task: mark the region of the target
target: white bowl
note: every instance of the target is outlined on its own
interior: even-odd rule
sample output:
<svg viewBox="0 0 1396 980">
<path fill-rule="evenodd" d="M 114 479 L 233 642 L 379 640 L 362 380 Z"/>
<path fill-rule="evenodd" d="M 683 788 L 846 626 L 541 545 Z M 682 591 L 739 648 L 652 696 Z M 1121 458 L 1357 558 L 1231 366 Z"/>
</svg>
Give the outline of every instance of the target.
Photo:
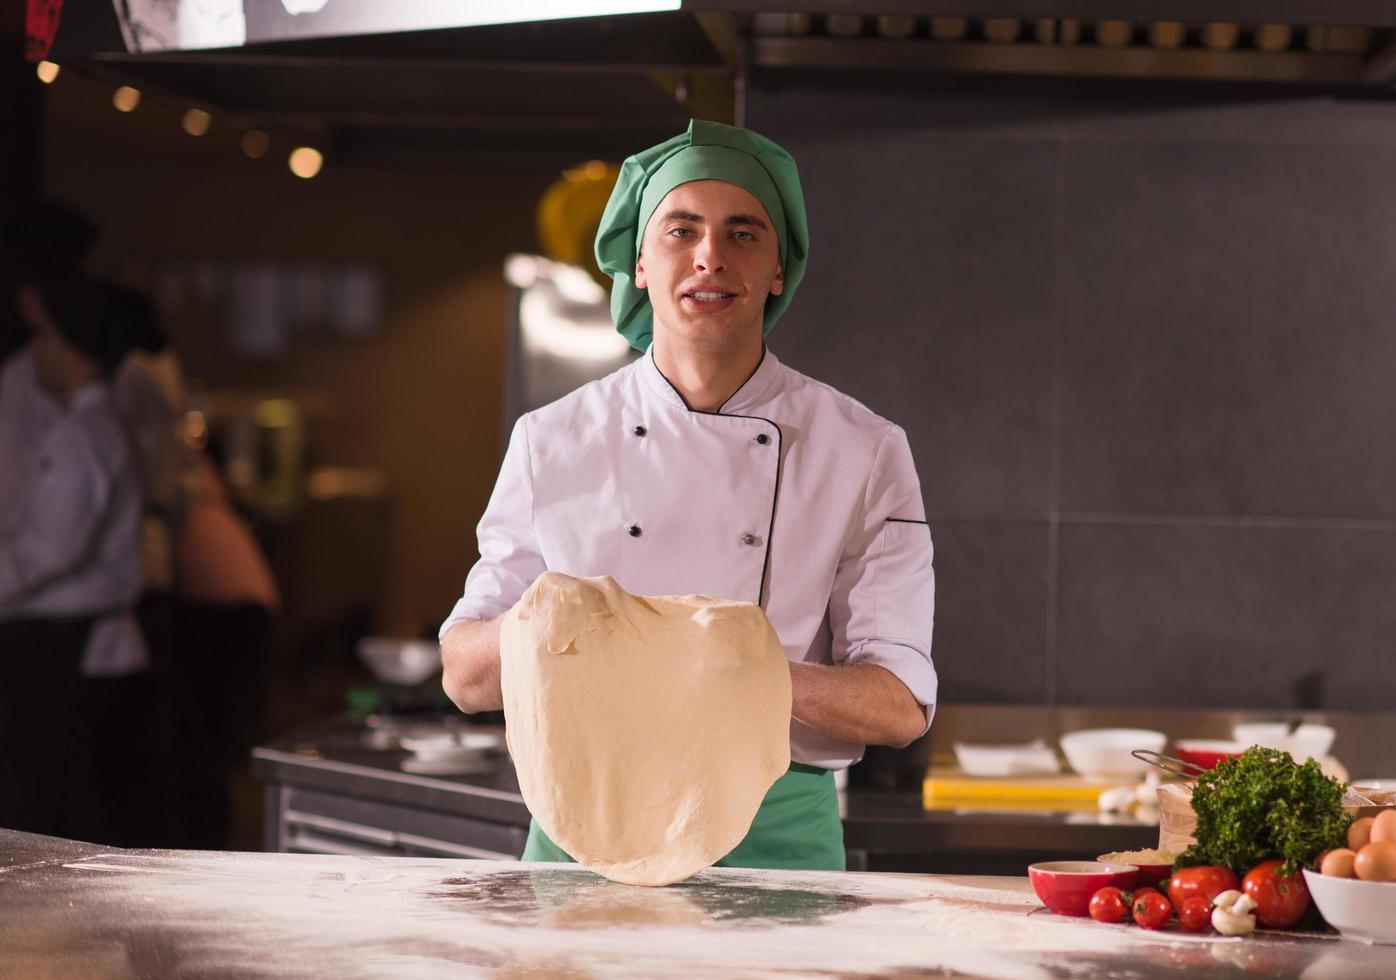
<svg viewBox="0 0 1396 980">
<path fill-rule="evenodd" d="M 1092 781 L 1101 782 L 1138 780 L 1152 768 L 1149 764 L 1133 758 L 1131 752 L 1137 749 L 1161 752 L 1167 741 L 1166 733 L 1151 730 L 1118 728 L 1114 729 L 1089 729 L 1066 733 L 1060 737 L 1060 744 L 1068 762 L 1075 771 Z"/>
<path fill-rule="evenodd" d="M 1396 945 L 1396 882 L 1376 882 L 1327 876 L 1304 869 L 1303 874 L 1312 898 L 1325 920 L 1346 938 L 1374 944 Z"/>
<path fill-rule="evenodd" d="M 379 682 L 411 686 L 423 682 L 441 669 L 440 645 L 433 641 L 407 640 L 382 637 L 365 637 L 356 645 L 359 658 Z"/>
<path fill-rule="evenodd" d="M 984 777 L 999 777 L 1041 774 L 1057 774 L 1061 769 L 1055 753 L 1043 740 L 1039 739 L 1029 743 L 996 745 L 954 742 L 954 750 L 959 767 L 966 775 Z"/>
<path fill-rule="evenodd" d="M 1299 762 L 1312 758 L 1321 760 L 1328 754 L 1336 735 L 1335 729 L 1326 725 L 1307 723 L 1301 724 L 1291 731 L 1288 723 L 1246 723 L 1233 726 L 1233 738 L 1246 747 L 1256 745 L 1288 752 Z"/>
</svg>

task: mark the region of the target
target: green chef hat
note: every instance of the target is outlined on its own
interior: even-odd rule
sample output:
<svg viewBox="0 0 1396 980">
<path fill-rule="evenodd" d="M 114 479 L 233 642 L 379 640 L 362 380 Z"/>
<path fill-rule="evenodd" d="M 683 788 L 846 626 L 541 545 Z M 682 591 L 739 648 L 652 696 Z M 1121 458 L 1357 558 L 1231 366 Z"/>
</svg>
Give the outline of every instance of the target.
<svg viewBox="0 0 1396 980">
<path fill-rule="evenodd" d="M 784 275 L 784 292 L 767 297 L 763 332 L 768 333 L 789 304 L 806 268 L 808 253 L 808 234 L 803 196 L 795 162 L 787 152 L 772 141 L 752 131 L 703 120 L 692 120 L 687 131 L 626 159 L 601 220 L 594 248 L 600 269 L 612 278 L 611 311 L 617 330 L 637 350 L 645 351 L 651 342 L 653 313 L 647 291 L 634 286 L 635 268 L 645 227 L 662 200 L 676 187 L 692 181 L 715 179 L 741 186 L 759 200 L 774 224 Z"/>
</svg>

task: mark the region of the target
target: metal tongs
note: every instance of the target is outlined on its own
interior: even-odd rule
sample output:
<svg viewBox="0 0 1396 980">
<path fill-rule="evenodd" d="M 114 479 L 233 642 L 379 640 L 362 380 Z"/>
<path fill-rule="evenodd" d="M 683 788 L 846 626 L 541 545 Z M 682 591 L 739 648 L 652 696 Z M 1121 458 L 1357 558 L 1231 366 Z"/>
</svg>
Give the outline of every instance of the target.
<svg viewBox="0 0 1396 980">
<path fill-rule="evenodd" d="M 1173 757 L 1167 756 L 1151 750 L 1132 750 L 1131 755 L 1138 760 L 1172 774 L 1188 779 L 1195 779 L 1208 771 L 1201 766 Z"/>
<path fill-rule="evenodd" d="M 1130 753 L 1134 758 L 1174 775 L 1180 776 L 1186 779 L 1195 779 L 1208 771 L 1196 764 L 1148 750 L 1134 750 Z M 1343 803 L 1347 805 L 1375 805 L 1372 801 L 1348 786 L 1344 791 Z"/>
</svg>

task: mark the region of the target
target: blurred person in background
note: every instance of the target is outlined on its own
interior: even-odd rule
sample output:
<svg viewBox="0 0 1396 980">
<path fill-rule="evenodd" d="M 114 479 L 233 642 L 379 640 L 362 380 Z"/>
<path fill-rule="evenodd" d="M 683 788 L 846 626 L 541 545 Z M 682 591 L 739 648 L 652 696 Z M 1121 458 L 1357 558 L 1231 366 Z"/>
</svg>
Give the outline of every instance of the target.
<svg viewBox="0 0 1396 980">
<path fill-rule="evenodd" d="M 154 793 L 150 727 L 154 706 L 146 644 L 133 612 L 142 588 L 138 544 L 142 506 L 139 482 L 126 438 L 111 402 L 109 381 L 136 339 L 130 327 L 138 298 L 113 284 L 71 275 L 21 287 L 17 306 L 32 335 L 17 368 L 7 362 L 0 378 L 0 568 L 0 826 L 116 844 L 141 843 Z"/>
<path fill-rule="evenodd" d="M 272 612 L 279 602 L 272 572 L 249 528 L 234 509 L 216 469 L 200 444 L 185 437 L 190 398 L 176 351 L 167 341 L 152 305 L 141 300 L 128 327 L 137 346 L 124 358 L 113 383 L 112 400 L 133 448 L 144 506 L 139 552 L 145 587 L 138 613 L 153 663 L 157 692 L 156 718 L 161 735 L 152 747 L 166 775 L 161 784 L 161 845 L 215 850 L 230 846 L 232 803 L 229 785 L 236 767 L 245 763 L 256 738 Z"/>
<path fill-rule="evenodd" d="M 272 619 L 280 599 L 273 573 L 248 525 L 238 514 L 210 456 L 198 452 L 181 528 L 174 540 L 174 574 L 179 602 L 177 606 L 175 688 L 180 708 L 177 740 L 184 779 L 186 835 L 181 847 L 218 849 L 229 846 L 232 808 L 229 786 L 236 769 L 247 762 L 249 751 L 258 738 Z"/>
</svg>

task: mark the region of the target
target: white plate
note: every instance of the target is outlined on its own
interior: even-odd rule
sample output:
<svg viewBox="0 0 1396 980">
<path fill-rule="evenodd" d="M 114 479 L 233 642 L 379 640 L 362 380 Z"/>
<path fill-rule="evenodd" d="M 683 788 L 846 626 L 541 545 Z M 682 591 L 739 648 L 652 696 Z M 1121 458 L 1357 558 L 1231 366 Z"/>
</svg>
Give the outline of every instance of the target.
<svg viewBox="0 0 1396 980">
<path fill-rule="evenodd" d="M 497 751 L 503 748 L 505 741 L 504 736 L 497 732 L 478 732 L 466 731 L 459 734 L 459 742 L 465 749 L 480 752 Z"/>
<path fill-rule="evenodd" d="M 1060 765 L 1054 751 L 1042 740 L 1038 739 L 1030 743 L 998 745 L 954 742 L 954 750 L 959 767 L 966 775 L 984 777 L 999 777 L 1042 774 L 1057 774 L 1060 770 Z"/>
<path fill-rule="evenodd" d="M 426 735 L 406 736 L 399 738 L 399 745 L 406 750 L 423 755 L 456 751 L 462 748 L 460 741 L 455 733 L 445 731 Z"/>
<path fill-rule="evenodd" d="M 466 758 L 409 758 L 402 761 L 401 768 L 406 772 L 423 775 L 462 775 L 486 772 L 490 770 L 492 764 L 481 758 L 473 756 Z"/>
</svg>

